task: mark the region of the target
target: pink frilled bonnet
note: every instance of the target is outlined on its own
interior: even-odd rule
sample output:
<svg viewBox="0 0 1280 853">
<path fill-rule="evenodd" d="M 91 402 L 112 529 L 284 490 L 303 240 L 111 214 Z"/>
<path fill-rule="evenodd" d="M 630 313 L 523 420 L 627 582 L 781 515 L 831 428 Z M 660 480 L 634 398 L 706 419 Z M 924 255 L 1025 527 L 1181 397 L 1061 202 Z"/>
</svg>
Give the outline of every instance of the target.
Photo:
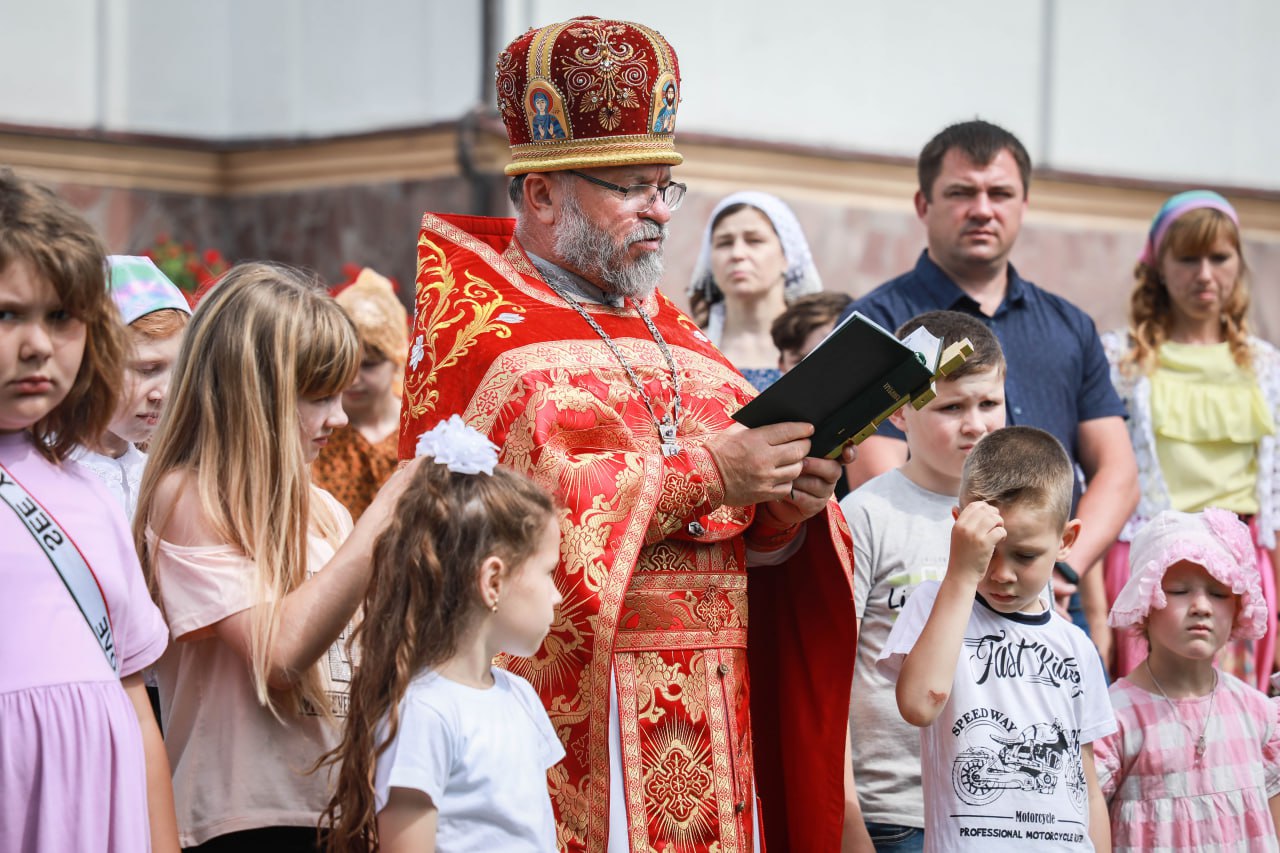
<svg viewBox="0 0 1280 853">
<path fill-rule="evenodd" d="M 1232 512 L 1209 507 L 1200 513 L 1186 513 L 1169 510 L 1163 511 L 1142 528 L 1132 542 L 1130 554 L 1130 576 L 1111 609 L 1109 624 L 1117 629 L 1142 625 L 1151 611 L 1165 608 L 1167 600 L 1162 587 L 1163 576 L 1169 567 L 1183 560 L 1200 566 L 1239 597 L 1231 639 L 1255 639 L 1264 635 L 1268 620 L 1268 609 L 1261 589 L 1255 549 L 1247 526 Z"/>
</svg>

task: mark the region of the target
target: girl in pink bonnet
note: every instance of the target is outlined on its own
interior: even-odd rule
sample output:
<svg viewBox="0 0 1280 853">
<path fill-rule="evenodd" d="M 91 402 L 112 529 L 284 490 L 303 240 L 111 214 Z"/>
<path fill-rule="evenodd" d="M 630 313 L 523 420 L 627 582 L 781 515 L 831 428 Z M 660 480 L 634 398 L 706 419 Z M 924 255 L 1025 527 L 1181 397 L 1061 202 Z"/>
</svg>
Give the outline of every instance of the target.
<svg viewBox="0 0 1280 853">
<path fill-rule="evenodd" d="M 1256 566 L 1256 553 L 1248 529 L 1232 512 L 1211 507 L 1199 513 L 1162 511 L 1135 536 L 1130 555 L 1130 577 L 1114 602 L 1109 621 L 1113 628 L 1139 632 L 1150 647 L 1146 659 L 1109 689 L 1119 730 L 1094 743 L 1098 780 L 1109 805 L 1114 850 L 1207 849 L 1238 851 L 1277 851 L 1277 811 L 1280 807 L 1280 708 L 1255 688 L 1216 667 L 1213 661 L 1230 639 L 1258 639 L 1265 631 L 1269 617 Z"/>
</svg>

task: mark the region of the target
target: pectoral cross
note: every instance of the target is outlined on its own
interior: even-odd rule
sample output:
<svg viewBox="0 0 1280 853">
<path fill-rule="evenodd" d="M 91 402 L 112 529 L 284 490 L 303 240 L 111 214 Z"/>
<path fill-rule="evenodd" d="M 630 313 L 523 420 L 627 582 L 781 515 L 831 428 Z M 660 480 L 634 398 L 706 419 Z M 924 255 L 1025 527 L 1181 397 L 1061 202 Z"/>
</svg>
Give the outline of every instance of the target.
<svg viewBox="0 0 1280 853">
<path fill-rule="evenodd" d="M 669 414 L 665 420 L 657 425 L 658 427 L 661 439 L 661 450 L 664 457 L 672 457 L 680 454 L 680 446 L 676 443 L 677 433 L 675 424 L 670 422 Z"/>
</svg>

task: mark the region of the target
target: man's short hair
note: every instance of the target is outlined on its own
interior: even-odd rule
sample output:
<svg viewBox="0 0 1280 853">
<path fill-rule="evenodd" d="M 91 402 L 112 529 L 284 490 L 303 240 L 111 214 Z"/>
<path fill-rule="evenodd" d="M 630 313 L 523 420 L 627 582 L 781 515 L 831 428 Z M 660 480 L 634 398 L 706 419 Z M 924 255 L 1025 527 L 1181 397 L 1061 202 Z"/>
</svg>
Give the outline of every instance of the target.
<svg viewBox="0 0 1280 853">
<path fill-rule="evenodd" d="M 520 174 L 513 177 L 509 183 L 508 192 L 509 197 L 514 206 L 518 209 L 522 206 L 524 191 L 524 181 L 527 174 Z"/>
<path fill-rule="evenodd" d="M 776 348 L 781 351 L 798 351 L 814 329 L 838 320 L 844 309 L 853 299 L 848 293 L 824 291 L 799 297 L 780 315 L 771 324 L 771 335 Z"/>
<path fill-rule="evenodd" d="M 973 346 L 973 352 L 962 364 L 947 375 L 946 379 L 953 380 L 995 368 L 1003 376 L 1006 370 L 1006 363 L 1000 343 L 996 337 L 984 323 L 971 315 L 959 311 L 940 310 L 921 313 L 910 319 L 897 329 L 896 336 L 901 339 L 922 326 L 942 340 L 943 350 L 966 337 Z"/>
<path fill-rule="evenodd" d="M 1047 511 L 1060 528 L 1064 528 L 1070 519 L 1075 470 L 1063 447 L 1053 435 L 1037 428 L 1025 426 L 1010 426 L 992 432 L 980 439 L 968 456 L 963 467 L 960 494 L 962 503 L 981 500 L 999 507 L 1022 506 Z"/>
<path fill-rule="evenodd" d="M 958 149 L 971 161 L 980 166 L 988 166 L 1003 150 L 1008 150 L 1016 162 L 1022 180 L 1024 199 L 1029 191 L 1031 172 L 1031 161 L 1027 150 L 1014 134 L 992 123 L 977 119 L 950 125 L 930 140 L 921 151 L 917 166 L 920 191 L 927 201 L 932 201 L 932 189 L 941 171 L 943 159 L 949 150 Z"/>
</svg>

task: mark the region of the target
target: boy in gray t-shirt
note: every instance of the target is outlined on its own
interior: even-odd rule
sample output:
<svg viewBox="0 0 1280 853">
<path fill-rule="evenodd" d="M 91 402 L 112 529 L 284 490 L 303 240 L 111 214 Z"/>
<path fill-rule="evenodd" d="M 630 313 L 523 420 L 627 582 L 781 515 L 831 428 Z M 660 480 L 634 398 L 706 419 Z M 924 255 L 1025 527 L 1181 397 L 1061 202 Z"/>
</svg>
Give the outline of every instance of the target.
<svg viewBox="0 0 1280 853">
<path fill-rule="evenodd" d="M 852 761 L 860 820 L 853 819 L 851 800 L 844 833 L 856 850 L 909 851 L 922 849 L 924 817 L 921 789 L 919 731 L 901 719 L 895 699 L 895 684 L 877 673 L 876 662 L 896 618 L 911 593 L 923 581 L 941 579 L 948 564 L 951 530 L 964 460 L 980 437 L 1005 425 L 1004 382 L 1005 364 L 998 340 L 980 320 L 960 312 L 934 311 L 914 317 L 896 332 L 901 338 L 922 325 L 942 339 L 944 347 L 967 337 L 975 350 L 962 366 L 934 385 L 938 396 L 918 412 L 909 404 L 890 417 L 891 422 L 905 434 L 910 455 L 906 464 L 869 481 L 840 501 L 852 532 L 855 556 L 855 607 L 859 623 L 857 658 L 854 674 L 850 714 Z"/>
</svg>

